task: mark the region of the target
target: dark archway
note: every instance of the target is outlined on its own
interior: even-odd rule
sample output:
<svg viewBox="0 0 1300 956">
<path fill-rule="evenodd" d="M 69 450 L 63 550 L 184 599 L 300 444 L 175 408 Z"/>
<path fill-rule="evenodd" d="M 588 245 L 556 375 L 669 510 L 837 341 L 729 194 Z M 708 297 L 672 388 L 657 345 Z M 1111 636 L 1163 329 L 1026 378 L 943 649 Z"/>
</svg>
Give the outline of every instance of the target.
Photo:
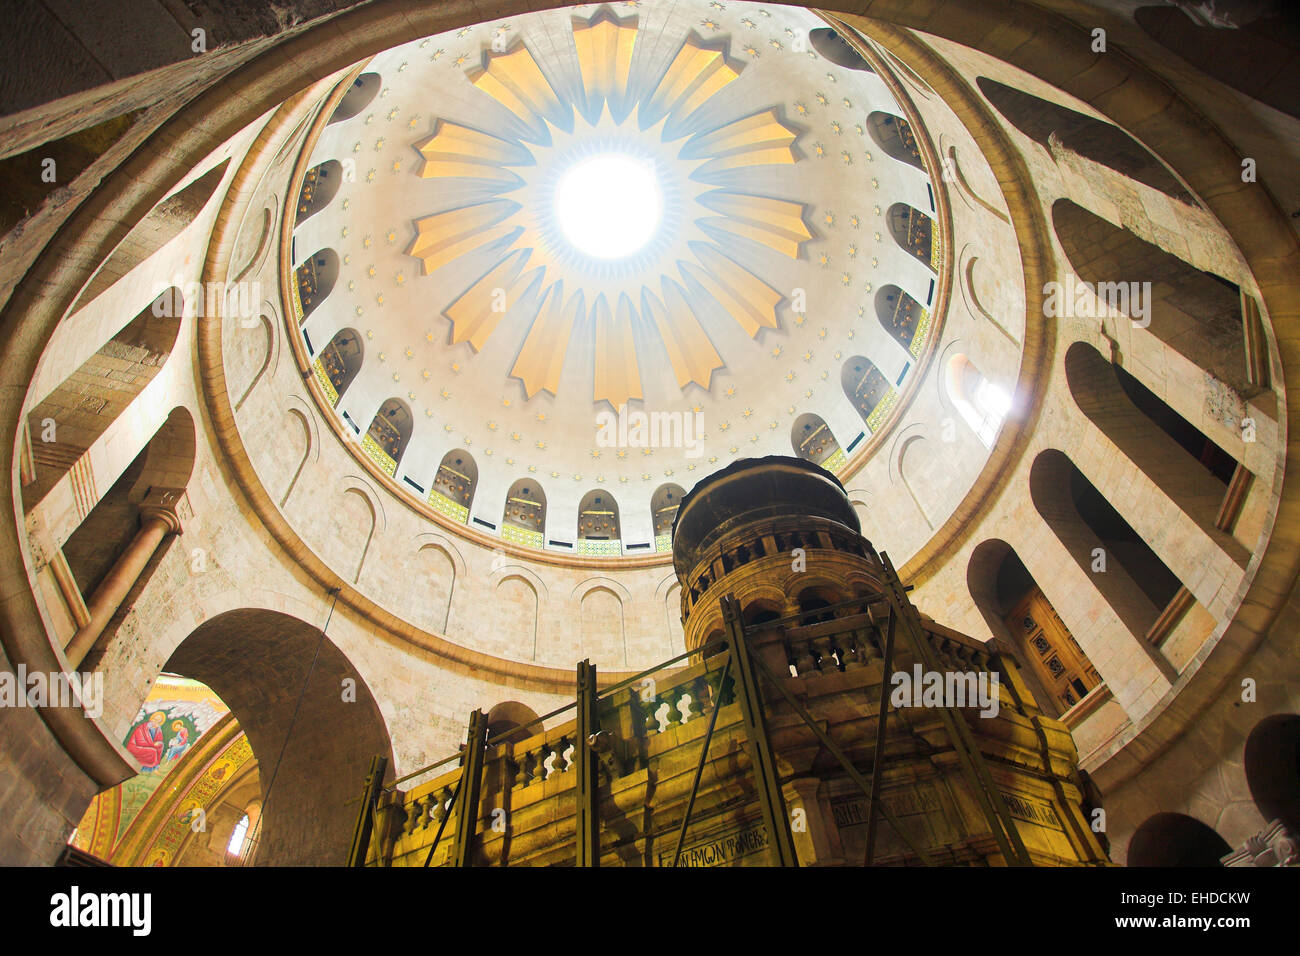
<svg viewBox="0 0 1300 956">
<path fill-rule="evenodd" d="M 1007 121 L 1053 154 L 1057 145 L 1190 205 L 1196 204 L 1193 197 L 1149 150 L 1119 127 L 985 77 L 979 77 L 976 82 L 982 93 Z"/>
<path fill-rule="evenodd" d="M 336 195 L 342 183 L 343 173 L 341 162 L 335 160 L 329 160 L 311 168 L 306 174 L 300 191 L 296 212 L 295 227 L 299 225 L 328 206 Z"/>
<path fill-rule="evenodd" d="M 1012 653 L 1041 708 L 1050 715 L 1059 717 L 1077 704 L 1101 682 L 1100 675 L 1052 607 L 1046 596 L 1011 545 L 1001 539 L 991 539 L 983 542 L 974 549 L 967 567 L 967 585 L 970 595 L 1000 647 Z"/>
<path fill-rule="evenodd" d="M 532 479 L 519 479 L 512 484 L 506 495 L 502 525 L 502 537 L 539 548 L 543 546 L 546 517 L 546 495 L 540 484 Z"/>
<path fill-rule="evenodd" d="M 892 158 L 921 170 L 925 170 L 919 146 L 914 133 L 906 120 L 893 114 L 880 111 L 869 113 L 867 125 L 870 137 L 883 152 Z"/>
<path fill-rule="evenodd" d="M 658 487 L 651 497 L 651 509 L 654 534 L 657 540 L 661 535 L 670 534 L 680 503 L 686 492 L 679 484 L 669 482 Z"/>
<path fill-rule="evenodd" d="M 383 403 L 371 422 L 362 443 L 364 451 L 390 476 L 394 476 L 413 433 L 413 418 L 409 407 L 402 399 L 390 398 Z"/>
<path fill-rule="evenodd" d="M 477 483 L 478 473 L 476 462 L 467 450 L 455 449 L 444 456 L 436 473 L 432 490 L 465 511 L 461 520 L 468 520 L 468 510 L 471 506 Z"/>
<path fill-rule="evenodd" d="M 100 438 L 160 372 L 176 344 L 185 302 L 179 288 L 167 289 L 38 404 L 28 415 L 36 480 L 22 488 L 24 504 L 30 511 Z"/>
<path fill-rule="evenodd" d="M 1278 0 L 1260 11 L 1263 15 L 1248 20 L 1241 18 L 1230 29 L 1195 23 L 1184 11 L 1172 6 L 1143 6 L 1134 12 L 1135 21 L 1152 39 L 1206 74 L 1235 89 L 1293 117 L 1300 117 L 1300 27 L 1284 8 L 1293 6 L 1292 0 Z M 1215 5 L 1221 9 L 1226 5 L 1221 2 Z"/>
<path fill-rule="evenodd" d="M 538 719 L 539 715 L 531 708 L 517 701 L 504 701 L 493 706 L 487 713 L 487 735 L 489 740 L 498 743 L 517 743 L 543 731 L 543 725 Z"/>
<path fill-rule="evenodd" d="M 838 442 L 825 421 L 819 416 L 813 413 L 804 413 L 795 420 L 791 428 L 790 438 L 793 451 L 797 456 L 834 472 L 843 463 L 844 455 Z"/>
<path fill-rule="evenodd" d="M 255 864 L 275 866 L 311 865 L 341 866 L 346 860 L 357 817 L 356 798 L 374 755 L 393 756 L 384 718 L 364 681 L 342 652 L 318 628 L 286 614 L 262 609 L 242 609 L 223 613 L 197 627 L 177 648 L 162 669 L 203 682 L 225 701 L 243 729 L 258 760 L 263 810 Z"/>
<path fill-rule="evenodd" d="M 1248 360 L 1240 288 L 1229 280 L 1198 268 L 1067 199 L 1057 200 L 1052 207 L 1053 227 L 1070 266 L 1077 278 L 1090 284 L 1098 298 L 1115 300 L 1117 311 L 1125 312 L 1136 322 L 1149 321 L 1147 330 L 1176 352 L 1245 395 L 1253 392 Z M 1062 298 L 1078 297 L 1077 289 Z"/>
<path fill-rule="evenodd" d="M 1214 526 L 1227 490 L 1238 465 L 1237 461 L 1120 366 L 1112 363 L 1088 343 L 1077 342 L 1070 346 L 1065 359 L 1066 378 L 1073 398 L 1080 409 L 1117 447 L 1185 512 L 1207 528 Z"/>
<path fill-rule="evenodd" d="M 1084 573 L 1135 637 L 1143 639 L 1181 587 L 1181 582 L 1129 523 L 1060 450 L 1048 449 L 1036 456 L 1030 471 L 1030 494 L 1036 510 Z M 1093 570 L 1099 560 L 1104 560 L 1104 572 Z"/>
<path fill-rule="evenodd" d="M 380 91 L 382 84 L 382 78 L 379 74 L 371 72 L 362 74 L 353 81 L 335 109 L 328 122 L 330 124 L 341 122 L 355 117 L 371 103 Z"/>
<path fill-rule="evenodd" d="M 929 311 L 909 294 L 895 284 L 885 284 L 877 290 L 874 301 L 877 319 L 888 335 L 913 357 L 919 356 L 921 344 L 929 325 Z"/>
<path fill-rule="evenodd" d="M 892 205 L 887 214 L 888 227 L 891 235 L 900 248 L 937 274 L 938 268 L 935 259 L 935 250 L 933 222 L 929 216 L 908 204 L 899 202 Z"/>
<path fill-rule="evenodd" d="M 587 493 L 580 502 L 578 513 L 578 536 L 580 541 L 605 541 L 618 542 L 621 538 L 619 511 L 615 498 L 603 489 L 596 489 Z"/>
<path fill-rule="evenodd" d="M 1135 832 L 1128 845 L 1127 865 L 1131 867 L 1220 867 L 1222 857 L 1230 853 L 1232 848 L 1218 833 L 1205 824 L 1189 816 L 1178 813 L 1159 813 L 1147 819 Z"/>
<path fill-rule="evenodd" d="M 1257 808 L 1266 821 L 1281 819 L 1293 833 L 1300 833 L 1300 716 L 1293 714 L 1278 714 L 1262 719 L 1249 734 L 1244 747 L 1244 770 L 1250 791 Z"/>
<path fill-rule="evenodd" d="M 843 390 L 871 432 L 878 429 L 885 415 L 896 402 L 897 394 L 886 377 L 872 361 L 861 355 L 855 355 L 846 360 L 841 371 L 841 384 Z"/>
<path fill-rule="evenodd" d="M 360 370 L 364 359 L 364 343 L 356 329 L 346 328 L 336 333 L 316 359 L 315 366 L 329 384 L 328 394 L 332 405 L 336 406 Z"/>
<path fill-rule="evenodd" d="M 868 61 L 863 58 L 836 30 L 829 27 L 812 29 L 809 34 L 809 40 L 815 51 L 823 57 L 836 65 L 853 70 L 875 72 Z"/>
<path fill-rule="evenodd" d="M 339 255 L 332 249 L 326 248 L 318 251 L 296 268 L 294 281 L 300 308 L 298 319 L 300 323 L 304 322 L 320 305 L 328 297 L 339 277 L 340 265 Z"/>
<path fill-rule="evenodd" d="M 73 314 L 89 303 L 182 232 L 199 214 L 211 198 L 224 176 L 230 161 L 228 158 L 186 186 L 164 199 L 134 227 L 99 268 L 70 310 Z"/>
</svg>

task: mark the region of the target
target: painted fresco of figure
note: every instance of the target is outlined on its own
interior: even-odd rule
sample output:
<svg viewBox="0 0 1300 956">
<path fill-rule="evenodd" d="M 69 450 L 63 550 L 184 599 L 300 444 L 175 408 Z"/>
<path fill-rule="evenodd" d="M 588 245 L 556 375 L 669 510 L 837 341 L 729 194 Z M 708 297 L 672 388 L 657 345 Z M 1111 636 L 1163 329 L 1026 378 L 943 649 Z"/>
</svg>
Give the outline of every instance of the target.
<svg viewBox="0 0 1300 956">
<path fill-rule="evenodd" d="M 175 757 L 180 757 L 188 747 L 189 739 L 189 733 L 182 720 L 177 719 L 172 722 L 171 727 L 173 734 L 167 746 L 163 761 L 167 761 Z"/>
<path fill-rule="evenodd" d="M 144 771 L 154 770 L 161 763 L 164 746 L 162 728 L 166 715 L 161 711 L 155 711 L 147 720 L 140 723 L 133 729 L 125 744 L 126 748 L 141 764 Z"/>
</svg>

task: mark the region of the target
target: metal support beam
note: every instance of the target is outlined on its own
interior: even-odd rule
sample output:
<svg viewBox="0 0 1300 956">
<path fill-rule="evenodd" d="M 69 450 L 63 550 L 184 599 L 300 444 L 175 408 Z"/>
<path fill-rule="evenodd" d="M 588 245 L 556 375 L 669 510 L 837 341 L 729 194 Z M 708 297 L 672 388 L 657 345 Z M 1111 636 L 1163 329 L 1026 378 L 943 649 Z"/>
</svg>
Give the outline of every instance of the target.
<svg viewBox="0 0 1300 956">
<path fill-rule="evenodd" d="M 576 768 L 575 794 L 576 806 L 576 865 L 580 867 L 598 867 L 600 854 L 597 794 L 599 759 L 593 748 L 594 738 L 600 729 L 597 722 L 597 679 L 596 668 L 588 659 L 577 664 L 576 735 L 575 748 Z"/>
<path fill-rule="evenodd" d="M 991 774 L 964 718 L 952 708 L 942 707 L 937 710 L 953 743 L 958 760 L 971 783 L 975 798 L 988 822 L 993 835 L 1008 866 L 1033 866 L 1032 861 Z M 906 595 L 900 580 L 888 556 L 882 552 L 883 584 L 894 615 L 898 616 L 915 655 L 926 671 L 939 671 L 939 661 L 925 633 L 917 611 Z"/>
<path fill-rule="evenodd" d="M 471 714 L 464 760 L 458 787 L 459 798 L 456 802 L 456 831 L 454 837 L 452 864 L 459 867 L 472 867 L 472 855 L 475 843 L 482 777 L 485 759 L 485 746 L 487 734 L 487 716 L 480 710 L 476 710 Z"/>
<path fill-rule="evenodd" d="M 819 725 L 808 710 L 797 700 L 779 677 L 773 674 L 760 657 L 751 652 L 750 656 L 760 671 L 778 691 L 794 711 L 801 718 L 831 755 L 838 761 L 848 775 L 866 795 L 870 796 L 870 784 L 854 766 L 847 756 Z M 890 809 L 881 801 L 878 805 L 881 812 L 924 866 L 933 865 L 919 845 L 913 842 Z"/>
<path fill-rule="evenodd" d="M 870 866 L 874 863 L 875 844 L 877 829 L 877 800 L 880 794 L 880 783 L 883 771 L 887 731 L 888 708 L 896 631 L 897 616 L 891 613 L 888 620 L 883 660 L 883 667 L 875 749 L 873 755 L 871 783 L 867 798 L 867 814 L 866 847 L 863 866 Z"/>
<path fill-rule="evenodd" d="M 360 808 L 347 863 L 348 867 L 364 867 L 372 833 L 374 818 L 374 812 L 388 764 L 388 758 L 383 755 L 377 755 L 372 758 L 370 769 L 364 785 Z"/>
<path fill-rule="evenodd" d="M 749 745 L 748 749 L 765 826 L 770 837 L 777 866 L 799 866 L 774 754 L 767 731 L 761 692 L 748 651 L 739 604 L 734 595 L 728 594 L 720 599 L 726 637 L 733 665 L 736 692 Z"/>
<path fill-rule="evenodd" d="M 718 715 L 721 709 L 721 695 L 731 672 L 732 658 L 729 656 L 718 683 L 718 692 L 714 696 L 706 734 L 701 744 L 700 754 L 686 808 L 682 818 L 675 847 L 672 866 L 676 867 L 679 861 L 690 819 L 694 806 L 711 742 L 714 732 Z"/>
</svg>

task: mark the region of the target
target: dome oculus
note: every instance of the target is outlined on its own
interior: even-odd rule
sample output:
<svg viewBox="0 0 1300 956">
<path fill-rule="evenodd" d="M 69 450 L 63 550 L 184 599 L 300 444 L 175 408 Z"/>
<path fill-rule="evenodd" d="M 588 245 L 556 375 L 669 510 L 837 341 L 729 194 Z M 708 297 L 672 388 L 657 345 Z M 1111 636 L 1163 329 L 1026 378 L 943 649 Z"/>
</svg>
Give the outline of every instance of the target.
<svg viewBox="0 0 1300 956">
<path fill-rule="evenodd" d="M 594 156 L 580 161 L 562 175 L 555 195 L 555 213 L 562 235 L 582 253 L 600 259 L 616 259 L 628 256 L 642 249 L 653 236 L 661 220 L 662 199 L 653 163 L 622 154 L 613 153 Z"/>
</svg>

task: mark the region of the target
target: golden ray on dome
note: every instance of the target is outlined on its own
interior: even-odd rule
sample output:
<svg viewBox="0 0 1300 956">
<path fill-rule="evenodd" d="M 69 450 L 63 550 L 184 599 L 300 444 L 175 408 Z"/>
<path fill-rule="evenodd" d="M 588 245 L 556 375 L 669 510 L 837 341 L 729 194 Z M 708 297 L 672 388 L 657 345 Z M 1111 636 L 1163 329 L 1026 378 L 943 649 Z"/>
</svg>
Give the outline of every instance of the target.
<svg viewBox="0 0 1300 956">
<path fill-rule="evenodd" d="M 568 348 L 575 334 L 594 340 L 593 401 L 618 406 L 643 397 L 637 343 L 642 334 L 660 339 L 679 389 L 694 384 L 708 391 L 714 371 L 725 365 L 707 333 L 701 297 L 689 295 L 684 287 L 702 288 L 752 339 L 763 329 L 779 329 L 778 308 L 785 297 L 738 260 L 732 248 L 738 238 L 795 260 L 811 237 L 802 202 L 751 193 L 736 185 L 735 173 L 796 163 L 794 144 L 798 134 L 771 108 L 692 131 L 685 128 L 714 95 L 740 76 L 724 50 L 705 46 L 694 35 L 684 41 L 658 82 L 633 76 L 632 62 L 637 36 L 636 20 L 619 21 L 604 11 L 588 21 L 571 21 L 584 97 L 575 117 L 522 42 L 506 52 L 486 54 L 470 81 L 522 122 L 527 132 L 512 139 L 441 119 L 431 136 L 415 145 L 422 158 L 420 177 L 476 180 L 492 187 L 492 197 L 414 220 L 416 234 L 408 248 L 426 276 L 471 253 L 497 247 L 497 260 L 442 312 L 452 325 L 450 341 L 482 350 L 505 316 L 500 302 L 517 303 L 536 287 L 539 299 L 510 372 L 530 399 L 544 390 L 557 395 Z M 547 214 L 555 187 L 550 171 L 603 145 L 615 143 L 662 174 L 666 223 L 647 247 L 622 262 L 584 258 L 568 246 Z"/>
</svg>

